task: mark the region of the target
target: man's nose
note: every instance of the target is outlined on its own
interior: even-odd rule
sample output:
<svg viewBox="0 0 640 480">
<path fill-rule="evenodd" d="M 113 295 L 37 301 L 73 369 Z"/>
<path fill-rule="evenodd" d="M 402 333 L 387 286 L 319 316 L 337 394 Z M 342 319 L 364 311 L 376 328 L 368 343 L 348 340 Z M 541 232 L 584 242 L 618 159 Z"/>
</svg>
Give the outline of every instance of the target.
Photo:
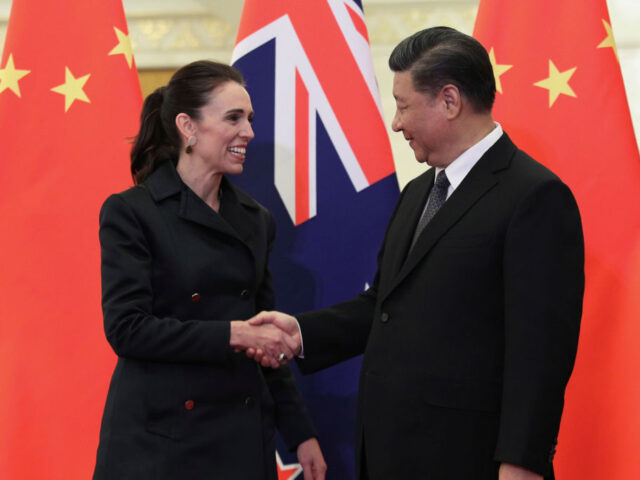
<svg viewBox="0 0 640 480">
<path fill-rule="evenodd" d="M 398 132 L 403 129 L 402 128 L 401 122 L 397 110 L 395 114 L 391 123 L 391 127 L 394 132 Z"/>
</svg>

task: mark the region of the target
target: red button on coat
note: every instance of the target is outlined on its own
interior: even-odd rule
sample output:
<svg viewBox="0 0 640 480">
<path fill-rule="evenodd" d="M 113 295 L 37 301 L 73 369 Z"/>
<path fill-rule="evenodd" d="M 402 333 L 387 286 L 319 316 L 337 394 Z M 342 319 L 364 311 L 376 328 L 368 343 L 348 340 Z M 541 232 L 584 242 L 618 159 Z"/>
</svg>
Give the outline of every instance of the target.
<svg viewBox="0 0 640 480">
<path fill-rule="evenodd" d="M 199 302 L 201 298 L 200 294 L 196 292 L 192 294 L 191 301 L 195 303 L 195 302 Z"/>
<path fill-rule="evenodd" d="M 190 410 L 192 410 L 194 408 L 194 404 L 195 405 L 193 400 L 187 400 L 185 403 L 185 409 Z"/>
</svg>

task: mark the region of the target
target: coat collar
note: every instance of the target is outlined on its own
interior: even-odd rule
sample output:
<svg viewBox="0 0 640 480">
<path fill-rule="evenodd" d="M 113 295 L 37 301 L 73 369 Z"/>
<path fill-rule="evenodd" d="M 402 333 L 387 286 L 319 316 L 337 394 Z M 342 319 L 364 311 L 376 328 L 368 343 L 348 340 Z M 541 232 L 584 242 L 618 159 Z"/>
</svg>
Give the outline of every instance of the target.
<svg viewBox="0 0 640 480">
<path fill-rule="evenodd" d="M 256 214 L 261 207 L 258 203 L 224 177 L 221 183 L 221 215 L 215 212 L 183 182 L 176 170 L 174 162 L 168 161 L 162 164 L 145 180 L 144 185 L 149 191 L 155 202 L 160 203 L 171 197 L 180 195 L 180 204 L 178 215 L 186 220 L 191 221 L 241 240 L 250 246 L 256 227 Z"/>
<path fill-rule="evenodd" d="M 389 246 L 393 256 L 390 266 L 395 276 L 386 294 L 395 288 L 419 263 L 424 256 L 432 249 L 439 239 L 459 221 L 471 207 L 499 182 L 498 172 L 507 168 L 517 148 L 505 133 L 479 160 L 423 231 L 412 250 L 407 254 L 415 228 L 434 180 L 434 169 L 431 169 L 417 179 L 414 187 L 407 195 L 407 216 L 394 233 Z"/>
</svg>

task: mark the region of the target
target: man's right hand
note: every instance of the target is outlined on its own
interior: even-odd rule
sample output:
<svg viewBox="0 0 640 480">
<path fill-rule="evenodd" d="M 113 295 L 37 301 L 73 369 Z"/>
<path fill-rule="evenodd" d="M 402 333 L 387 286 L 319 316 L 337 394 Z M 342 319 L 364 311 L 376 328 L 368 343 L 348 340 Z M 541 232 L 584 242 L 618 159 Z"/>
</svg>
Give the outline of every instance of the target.
<svg viewBox="0 0 640 480">
<path fill-rule="evenodd" d="M 292 355 L 287 354 L 287 352 L 281 352 L 287 355 L 287 359 L 281 362 L 279 358 L 275 358 L 269 353 L 269 349 L 257 348 L 248 348 L 246 351 L 247 356 L 254 359 L 266 367 L 286 363 L 295 356 L 299 355 L 301 350 L 301 339 L 300 332 L 297 320 L 293 316 L 277 311 L 263 311 L 258 314 L 249 320 L 248 323 L 253 326 L 261 326 L 272 325 L 280 329 L 287 340 L 287 345 L 292 353 Z"/>
</svg>

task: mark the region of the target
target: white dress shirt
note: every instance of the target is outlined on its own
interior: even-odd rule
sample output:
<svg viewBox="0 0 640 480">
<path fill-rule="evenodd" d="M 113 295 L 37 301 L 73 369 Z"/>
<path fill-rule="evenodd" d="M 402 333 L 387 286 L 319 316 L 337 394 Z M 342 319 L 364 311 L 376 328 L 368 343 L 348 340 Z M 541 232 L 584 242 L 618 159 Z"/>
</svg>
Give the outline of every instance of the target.
<svg viewBox="0 0 640 480">
<path fill-rule="evenodd" d="M 469 172 L 486 152 L 490 148 L 496 143 L 503 133 L 501 125 L 496 122 L 495 127 L 491 132 L 478 142 L 465 151 L 444 169 L 450 184 L 447 193 L 447 200 L 453 192 L 462 182 Z M 437 176 L 443 169 L 436 166 L 436 175 L 434 178 L 434 183 Z"/>
</svg>

